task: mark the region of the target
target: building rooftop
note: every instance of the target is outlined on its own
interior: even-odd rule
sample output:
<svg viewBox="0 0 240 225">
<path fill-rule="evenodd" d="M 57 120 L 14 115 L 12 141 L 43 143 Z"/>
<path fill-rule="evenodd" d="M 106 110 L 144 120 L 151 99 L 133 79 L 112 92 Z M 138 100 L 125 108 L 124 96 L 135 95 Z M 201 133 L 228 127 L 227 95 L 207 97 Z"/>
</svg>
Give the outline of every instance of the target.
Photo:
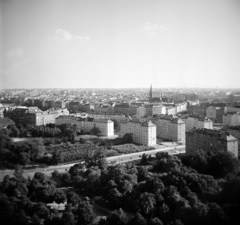
<svg viewBox="0 0 240 225">
<path fill-rule="evenodd" d="M 191 130 L 186 132 L 188 134 L 194 134 L 196 133 L 203 134 L 216 137 L 217 138 L 221 140 L 228 141 L 234 141 L 238 140 L 229 133 L 229 132 L 221 130 L 217 130 L 207 129 L 205 128 L 199 129 L 194 128 L 192 129 Z"/>
<path fill-rule="evenodd" d="M 142 123 L 142 126 L 149 127 L 155 127 L 157 126 L 150 121 L 146 121 Z"/>
</svg>

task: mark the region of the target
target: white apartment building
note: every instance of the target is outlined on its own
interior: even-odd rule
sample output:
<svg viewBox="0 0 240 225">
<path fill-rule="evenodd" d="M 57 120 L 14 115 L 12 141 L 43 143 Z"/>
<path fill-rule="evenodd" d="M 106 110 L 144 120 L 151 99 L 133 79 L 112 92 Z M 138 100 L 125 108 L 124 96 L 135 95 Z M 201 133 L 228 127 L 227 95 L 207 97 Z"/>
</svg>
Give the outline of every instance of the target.
<svg viewBox="0 0 240 225">
<path fill-rule="evenodd" d="M 174 117 L 170 115 L 161 115 L 156 118 L 153 118 L 152 121 L 156 126 L 157 128 L 157 135 L 160 139 L 161 138 L 175 142 L 181 142 L 181 143 L 185 142 L 185 122 L 178 118 Z"/>
<path fill-rule="evenodd" d="M 147 121 L 143 122 L 138 120 L 128 120 L 130 121 L 121 122 L 120 125 L 120 136 L 123 137 L 126 133 L 130 133 L 133 134 L 133 141 L 136 143 L 143 144 L 141 145 L 151 146 L 156 145 L 156 127 L 151 121 Z"/>
<path fill-rule="evenodd" d="M 177 113 L 182 112 L 187 110 L 187 102 L 183 102 L 181 103 L 175 104 Z"/>
<path fill-rule="evenodd" d="M 177 107 L 175 106 L 168 106 L 166 109 L 166 114 L 169 115 L 176 115 L 177 113 Z"/>
<path fill-rule="evenodd" d="M 153 105 L 152 110 L 152 115 L 157 115 L 166 114 L 166 106 L 162 105 Z"/>
<path fill-rule="evenodd" d="M 239 126 L 240 124 L 240 112 L 236 112 L 238 113 L 228 113 L 223 115 L 223 126 Z"/>
<path fill-rule="evenodd" d="M 206 117 L 201 117 L 197 115 L 190 115 L 190 117 L 189 115 L 185 121 L 186 121 L 186 131 L 188 131 L 194 128 L 194 127 L 198 129 L 204 128 L 209 129 L 213 129 L 213 121 Z"/>
<path fill-rule="evenodd" d="M 114 125 L 113 121 L 106 119 L 90 119 L 92 120 L 78 118 L 74 116 L 58 116 L 60 117 L 56 118 L 56 125 L 65 124 L 76 124 L 80 126 L 84 132 L 89 132 L 95 127 L 99 128 L 101 137 L 102 136 L 108 136 L 106 137 L 113 136 L 114 134 Z"/>
</svg>

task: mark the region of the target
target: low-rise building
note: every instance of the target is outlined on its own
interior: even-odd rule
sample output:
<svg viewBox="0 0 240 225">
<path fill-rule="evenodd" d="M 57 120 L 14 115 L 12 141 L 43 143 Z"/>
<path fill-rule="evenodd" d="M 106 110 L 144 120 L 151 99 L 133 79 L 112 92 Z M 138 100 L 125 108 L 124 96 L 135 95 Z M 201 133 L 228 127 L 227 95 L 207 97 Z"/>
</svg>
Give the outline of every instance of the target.
<svg viewBox="0 0 240 225">
<path fill-rule="evenodd" d="M 133 141 L 136 143 L 143 144 L 141 145 L 151 146 L 156 145 L 156 125 L 155 125 L 150 121 L 145 121 L 143 122 L 139 120 L 127 120 L 124 122 L 120 122 L 120 136 L 122 136 L 122 137 L 127 133 L 131 133 L 133 136 Z"/>
<path fill-rule="evenodd" d="M 191 130 L 186 132 L 186 154 L 189 155 L 193 154 L 197 151 L 199 150 L 216 152 L 217 151 L 224 151 L 231 152 L 237 159 L 238 155 L 238 139 L 237 139 L 228 132 L 226 131 L 217 130 L 205 129 L 198 129 L 194 128 Z"/>
</svg>

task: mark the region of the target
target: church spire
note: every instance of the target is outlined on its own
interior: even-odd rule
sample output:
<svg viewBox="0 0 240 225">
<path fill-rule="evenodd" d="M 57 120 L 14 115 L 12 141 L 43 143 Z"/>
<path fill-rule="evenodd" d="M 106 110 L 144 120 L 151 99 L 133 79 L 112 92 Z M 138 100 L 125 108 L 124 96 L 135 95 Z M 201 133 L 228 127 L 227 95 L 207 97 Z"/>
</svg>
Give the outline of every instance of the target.
<svg viewBox="0 0 240 225">
<path fill-rule="evenodd" d="M 152 100 L 152 83 L 150 86 L 149 98 L 149 102 L 153 101 Z"/>
</svg>

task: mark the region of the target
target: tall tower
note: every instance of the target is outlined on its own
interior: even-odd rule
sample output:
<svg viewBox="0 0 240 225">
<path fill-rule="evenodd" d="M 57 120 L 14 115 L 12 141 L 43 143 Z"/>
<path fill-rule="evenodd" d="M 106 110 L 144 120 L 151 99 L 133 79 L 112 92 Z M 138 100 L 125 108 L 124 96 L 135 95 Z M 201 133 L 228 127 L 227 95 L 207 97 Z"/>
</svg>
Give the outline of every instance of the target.
<svg viewBox="0 0 240 225">
<path fill-rule="evenodd" d="M 152 102 L 152 84 L 150 87 L 149 98 L 149 102 Z"/>
</svg>

